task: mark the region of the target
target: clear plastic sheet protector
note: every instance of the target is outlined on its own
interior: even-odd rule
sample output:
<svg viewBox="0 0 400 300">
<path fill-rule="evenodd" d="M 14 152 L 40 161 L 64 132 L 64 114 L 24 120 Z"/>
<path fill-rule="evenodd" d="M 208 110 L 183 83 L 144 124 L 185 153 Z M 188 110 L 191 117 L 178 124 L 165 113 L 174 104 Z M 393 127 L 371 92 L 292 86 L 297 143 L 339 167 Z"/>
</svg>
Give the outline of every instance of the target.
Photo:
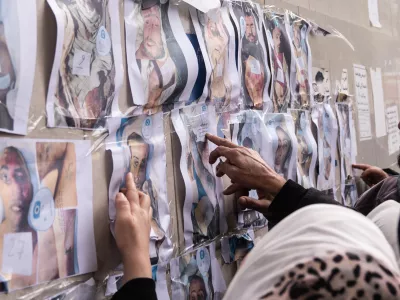
<svg viewBox="0 0 400 300">
<path fill-rule="evenodd" d="M 162 113 L 158 113 L 151 116 L 143 115 L 126 119 L 111 118 L 108 122 L 108 126 L 110 134 L 106 141 L 107 150 L 112 151 L 113 167 L 113 172 L 111 178 L 109 190 L 109 217 L 111 221 L 111 228 L 114 233 L 114 222 L 116 218 L 115 198 L 120 189 L 125 186 L 125 177 L 128 172 L 132 172 L 135 181 L 136 187 L 150 196 L 153 213 L 153 220 L 151 226 L 150 240 L 151 238 L 150 256 L 154 265 L 159 261 L 164 262 L 170 259 L 173 250 L 173 246 L 171 242 L 170 231 L 171 218 L 169 208 L 169 203 L 167 198 L 166 163 L 166 145 L 165 141 L 163 117 Z"/>
<path fill-rule="evenodd" d="M 122 60 L 122 53 L 120 36 L 119 5 L 119 0 L 105 0 L 85 2 L 79 1 L 47 0 L 56 18 L 57 24 L 57 41 L 54 62 L 49 85 L 46 104 L 47 122 L 48 127 L 56 127 L 90 129 L 96 129 L 105 125 L 105 118 L 119 113 L 118 102 L 118 94 L 122 83 L 124 71 Z"/>
<path fill-rule="evenodd" d="M 209 154 L 217 147 L 205 139 L 206 132 L 216 135 L 217 129 L 215 107 L 202 104 L 194 106 L 175 110 L 171 114 L 173 125 L 180 141 L 181 147 L 180 170 L 183 177 L 183 183 L 185 187 L 185 199 L 183 207 L 183 219 L 185 248 L 189 248 L 200 243 L 214 238 L 220 234 L 227 231 L 227 225 L 224 212 L 223 197 L 223 187 L 222 180 L 216 176 L 216 164 L 212 165 L 209 164 Z"/>
<path fill-rule="evenodd" d="M 306 110 L 295 110 L 291 109 L 290 112 L 294 121 L 295 127 L 295 132 L 297 137 L 298 147 L 297 175 L 297 182 L 301 185 L 306 188 L 316 188 L 315 171 L 318 154 L 317 144 L 311 131 L 311 121 L 310 112 Z"/>
</svg>

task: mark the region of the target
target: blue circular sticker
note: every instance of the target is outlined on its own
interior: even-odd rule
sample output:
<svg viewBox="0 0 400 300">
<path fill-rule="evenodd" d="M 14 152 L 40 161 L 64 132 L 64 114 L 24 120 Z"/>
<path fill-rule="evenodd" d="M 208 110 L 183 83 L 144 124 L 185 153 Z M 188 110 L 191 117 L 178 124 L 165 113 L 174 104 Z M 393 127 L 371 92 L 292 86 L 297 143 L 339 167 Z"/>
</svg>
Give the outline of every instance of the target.
<svg viewBox="0 0 400 300">
<path fill-rule="evenodd" d="M 111 50 L 111 40 L 109 35 L 105 27 L 103 26 L 101 26 L 98 31 L 96 42 L 96 48 L 99 55 L 104 56 L 109 54 Z"/>
<path fill-rule="evenodd" d="M 51 192 L 48 188 L 41 188 L 36 194 L 33 199 L 30 205 L 28 216 L 28 222 L 31 228 L 37 231 L 45 231 L 49 229 L 52 225 L 54 221 L 55 215 L 55 207 L 54 200 L 53 196 Z"/>
</svg>

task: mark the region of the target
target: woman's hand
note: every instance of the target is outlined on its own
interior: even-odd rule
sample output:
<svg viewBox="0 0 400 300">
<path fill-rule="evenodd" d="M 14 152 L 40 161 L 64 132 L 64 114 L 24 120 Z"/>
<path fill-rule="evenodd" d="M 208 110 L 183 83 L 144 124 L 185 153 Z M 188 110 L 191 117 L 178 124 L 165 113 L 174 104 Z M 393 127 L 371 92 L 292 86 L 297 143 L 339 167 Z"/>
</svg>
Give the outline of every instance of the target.
<svg viewBox="0 0 400 300">
<path fill-rule="evenodd" d="M 152 210 L 149 196 L 137 190 L 131 172 L 126 175 L 126 193 L 117 193 L 116 200 L 116 217 L 115 232 L 117 245 L 121 253 L 124 267 L 124 282 L 137 278 L 152 278 L 152 274 L 149 253 L 149 239 L 152 216 Z"/>
<path fill-rule="evenodd" d="M 375 185 L 381 181 L 389 177 L 389 175 L 380 168 L 373 166 L 365 164 L 354 164 L 351 166 L 355 169 L 358 169 L 363 171 L 361 175 L 361 179 L 370 187 L 374 186 Z"/>
<path fill-rule="evenodd" d="M 226 158 L 225 163 L 221 160 L 217 167 L 217 176 L 221 177 L 226 174 L 231 180 L 233 184 L 224 191 L 224 195 L 229 195 L 244 189 L 250 190 L 255 189 L 266 197 L 266 199 L 272 200 L 279 192 L 286 182 L 284 178 L 276 173 L 270 166 L 268 166 L 256 151 L 236 145 L 224 139 L 208 134 L 206 134 L 207 139 L 218 146 L 210 155 L 209 162 L 213 164 L 222 157 Z"/>
</svg>

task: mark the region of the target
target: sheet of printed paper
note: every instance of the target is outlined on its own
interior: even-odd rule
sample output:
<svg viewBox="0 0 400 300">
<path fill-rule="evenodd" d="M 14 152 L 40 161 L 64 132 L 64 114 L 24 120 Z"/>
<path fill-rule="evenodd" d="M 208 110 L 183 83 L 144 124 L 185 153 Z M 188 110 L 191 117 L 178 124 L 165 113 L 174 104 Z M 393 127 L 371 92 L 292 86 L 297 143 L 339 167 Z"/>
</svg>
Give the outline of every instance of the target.
<svg viewBox="0 0 400 300">
<path fill-rule="evenodd" d="M 187 3 L 191 5 L 201 11 L 205 13 L 209 12 L 211 10 L 217 9 L 221 7 L 221 4 L 219 0 L 180 0 Z M 181 1 L 174 0 L 179 3 Z"/>
<path fill-rule="evenodd" d="M 368 0 L 369 19 L 373 27 L 381 28 L 382 26 L 379 19 L 378 0 Z"/>
<path fill-rule="evenodd" d="M 386 130 L 386 126 L 382 126 L 382 124 L 385 124 L 385 112 L 384 95 L 382 79 L 382 73 L 380 68 L 376 68 L 376 71 L 371 68 L 370 73 L 372 85 L 374 104 L 375 121 L 376 133 L 377 138 L 385 136 L 387 134 Z"/>
<path fill-rule="evenodd" d="M 367 71 L 365 67 L 360 65 L 354 65 L 355 92 L 358 113 L 359 133 L 360 140 L 363 141 L 372 139 L 371 127 L 370 112 L 368 92 Z"/>
<path fill-rule="evenodd" d="M 398 109 L 397 105 L 393 105 L 388 107 L 387 106 L 386 113 L 387 122 L 388 140 L 388 149 L 389 155 L 391 155 L 395 153 L 399 150 L 400 143 L 399 142 L 399 135 L 398 124 L 399 122 Z"/>
<path fill-rule="evenodd" d="M 0 211 L 0 238 L 3 242 L 0 251 L 0 256 L 2 260 L 0 268 L 0 280 L 8 283 L 0 285 L 0 293 L 7 285 L 9 291 L 20 289 L 58 278 L 63 278 L 75 275 L 96 271 L 97 264 L 93 222 L 93 207 L 92 158 L 90 154 L 91 141 L 64 141 L 58 140 L 6 139 L 0 140 L 0 182 L 2 186 L 0 193 L 1 205 L 5 207 L 5 212 Z M 16 178 L 11 181 L 6 178 Z"/>
</svg>

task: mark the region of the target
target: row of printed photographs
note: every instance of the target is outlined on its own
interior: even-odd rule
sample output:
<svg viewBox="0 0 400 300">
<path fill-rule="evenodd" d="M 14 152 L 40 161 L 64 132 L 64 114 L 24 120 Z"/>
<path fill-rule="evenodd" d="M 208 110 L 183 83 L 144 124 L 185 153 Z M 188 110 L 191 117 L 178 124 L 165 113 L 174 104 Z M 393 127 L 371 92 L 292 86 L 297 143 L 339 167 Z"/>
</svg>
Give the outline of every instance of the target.
<svg viewBox="0 0 400 300">
<path fill-rule="evenodd" d="M 142 113 L 151 114 L 197 103 L 213 103 L 216 107 L 217 113 L 252 108 L 269 112 L 287 112 L 287 108 L 298 109 L 309 109 L 314 102 L 314 94 L 322 96 L 312 85 L 312 57 L 308 39 L 314 25 L 289 11 L 280 14 L 250 1 L 223 1 L 221 9 L 203 13 L 187 5 L 170 5 L 168 1 L 152 0 L 137 1 L 124 0 L 125 39 L 127 58 L 127 69 L 133 100 L 127 113 L 138 115 Z M 89 129 L 93 129 L 104 126 L 106 117 L 123 115 L 117 100 L 124 74 L 121 44 L 118 0 L 84 1 L 47 0 L 56 18 L 58 28 L 54 63 L 50 77 L 46 104 L 47 126 Z M 35 73 L 37 41 L 36 22 L 36 0 L 16 0 L 12 1 L 0 1 L 0 111 L 0 130 L 21 135 L 27 134 L 27 125 Z"/>
</svg>

